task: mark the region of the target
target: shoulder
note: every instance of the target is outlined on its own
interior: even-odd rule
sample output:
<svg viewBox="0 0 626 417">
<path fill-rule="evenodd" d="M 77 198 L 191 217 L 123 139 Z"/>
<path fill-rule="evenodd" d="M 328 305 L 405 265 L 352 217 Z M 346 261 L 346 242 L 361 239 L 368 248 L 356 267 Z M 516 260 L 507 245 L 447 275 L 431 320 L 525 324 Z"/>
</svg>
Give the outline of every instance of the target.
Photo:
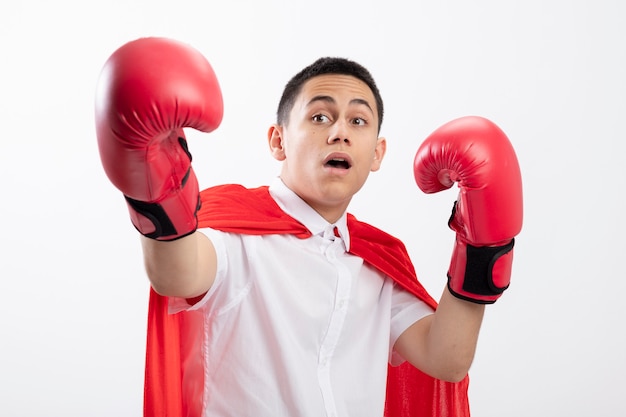
<svg viewBox="0 0 626 417">
<path fill-rule="evenodd" d="M 200 205 L 197 215 L 199 227 L 209 227 L 223 231 L 255 235 L 274 234 L 294 234 L 300 237 L 309 237 L 310 233 L 307 228 L 284 212 L 270 195 L 268 186 L 262 186 L 254 188 L 247 188 L 238 184 L 227 184 L 209 188 L 202 191 L 200 197 Z"/>
<path fill-rule="evenodd" d="M 248 188 L 238 184 L 223 184 L 204 189 L 200 193 L 199 209 L 197 215 L 201 223 L 204 218 L 210 219 L 224 216 L 236 219 L 254 211 L 253 209 L 261 202 L 268 205 L 267 200 L 271 198 L 269 194 L 267 186 L 252 188 Z"/>
<path fill-rule="evenodd" d="M 347 222 L 349 231 L 352 239 L 354 238 L 359 239 L 364 239 L 375 242 L 379 244 L 388 245 L 395 247 L 404 252 L 407 252 L 404 243 L 398 238 L 381 229 L 370 224 L 357 219 L 354 215 L 347 213 Z"/>
<path fill-rule="evenodd" d="M 202 201 L 209 201 L 219 199 L 233 199 L 239 201 L 240 197 L 253 196 L 259 196 L 267 194 L 269 197 L 268 186 L 262 186 L 254 188 L 249 188 L 239 184 L 222 184 L 207 188 L 201 191 L 200 194 Z"/>
</svg>

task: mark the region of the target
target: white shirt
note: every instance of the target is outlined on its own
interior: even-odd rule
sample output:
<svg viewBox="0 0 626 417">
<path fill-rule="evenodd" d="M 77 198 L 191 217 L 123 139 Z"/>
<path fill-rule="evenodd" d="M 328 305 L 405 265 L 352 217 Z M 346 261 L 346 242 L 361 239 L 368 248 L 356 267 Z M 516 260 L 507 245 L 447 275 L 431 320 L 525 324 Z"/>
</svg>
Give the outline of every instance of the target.
<svg viewBox="0 0 626 417">
<path fill-rule="evenodd" d="M 270 187 L 271 195 L 283 210 L 306 226 L 314 236 L 303 240 L 292 235 L 268 235 L 258 236 L 220 232 L 212 229 L 201 229 L 212 241 L 217 253 L 217 274 L 213 285 L 204 299 L 189 309 L 202 309 L 206 319 L 205 417 L 225 417 L 374 416 L 383 416 L 388 361 L 396 366 L 404 360 L 391 350 L 397 338 L 406 328 L 432 311 L 427 305 L 396 285 L 392 280 L 347 251 L 350 244 L 345 215 L 333 226 L 277 179 Z M 170 312 L 190 307 L 182 300 L 171 299 Z M 340 238 L 333 234 L 336 225 Z"/>
</svg>

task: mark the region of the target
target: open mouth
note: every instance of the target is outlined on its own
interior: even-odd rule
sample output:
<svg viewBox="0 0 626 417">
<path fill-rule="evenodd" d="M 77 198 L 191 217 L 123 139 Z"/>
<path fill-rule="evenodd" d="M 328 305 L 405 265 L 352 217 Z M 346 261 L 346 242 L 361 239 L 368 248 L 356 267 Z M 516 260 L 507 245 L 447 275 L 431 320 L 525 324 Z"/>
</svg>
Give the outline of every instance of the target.
<svg viewBox="0 0 626 417">
<path fill-rule="evenodd" d="M 352 166 L 351 165 L 349 161 L 343 158 L 331 158 L 326 162 L 325 166 L 328 166 L 334 168 L 344 169 L 348 169 Z"/>
<path fill-rule="evenodd" d="M 345 170 L 349 170 L 352 166 L 352 161 L 350 155 L 344 152 L 332 152 L 326 156 L 325 160 L 324 165 L 327 168 Z"/>
</svg>

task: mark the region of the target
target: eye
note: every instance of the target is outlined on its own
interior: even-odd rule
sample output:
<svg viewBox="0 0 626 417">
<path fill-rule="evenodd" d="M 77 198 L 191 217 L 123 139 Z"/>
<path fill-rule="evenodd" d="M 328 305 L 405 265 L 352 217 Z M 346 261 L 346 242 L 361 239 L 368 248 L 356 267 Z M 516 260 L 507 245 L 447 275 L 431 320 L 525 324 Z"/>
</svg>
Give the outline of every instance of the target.
<svg viewBox="0 0 626 417">
<path fill-rule="evenodd" d="M 329 117 L 323 114 L 316 114 L 312 116 L 312 120 L 313 122 L 322 123 L 328 122 L 330 120 Z"/>
<path fill-rule="evenodd" d="M 361 118 L 354 118 L 352 121 L 352 123 L 359 126 L 363 126 L 367 125 L 367 121 L 365 119 Z"/>
</svg>

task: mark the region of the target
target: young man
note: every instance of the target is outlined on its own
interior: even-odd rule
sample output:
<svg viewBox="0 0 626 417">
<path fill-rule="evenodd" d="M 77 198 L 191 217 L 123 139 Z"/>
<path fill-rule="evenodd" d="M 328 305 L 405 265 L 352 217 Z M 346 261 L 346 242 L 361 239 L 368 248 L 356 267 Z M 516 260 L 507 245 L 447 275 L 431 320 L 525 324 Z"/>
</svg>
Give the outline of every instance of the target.
<svg viewBox="0 0 626 417">
<path fill-rule="evenodd" d="M 126 44 L 113 54 L 103 69 L 96 105 L 97 134 L 104 168 L 112 182 L 125 194 L 133 223 L 140 233 L 146 269 L 152 286 L 146 370 L 146 415 L 235 416 L 323 416 L 438 415 L 469 415 L 466 397 L 467 376 L 474 354 L 485 305 L 494 302 L 508 286 L 514 237 L 521 226 L 521 185 L 515 154 L 501 131 L 483 119 L 462 119 L 433 134 L 416 154 L 416 182 L 427 192 L 440 191 L 458 180 L 463 188 L 449 224 L 458 234 L 447 285 L 437 305 L 420 285 L 401 242 L 347 213 L 348 205 L 371 173 L 379 169 L 386 152 L 386 139 L 379 137 L 384 105 L 370 72 L 355 62 L 339 58 L 322 58 L 300 72 L 288 83 L 279 104 L 276 123 L 269 128 L 268 143 L 272 156 L 283 163 L 279 177 L 269 186 L 250 190 L 233 184 L 199 191 L 182 127 L 209 132 L 218 127 L 222 116 L 221 92 L 207 60 L 189 46 L 162 38 L 145 38 Z M 481 155 L 464 156 L 473 146 L 451 145 L 448 138 L 460 136 L 497 154 L 502 163 Z M 406 405 L 420 395 L 414 384 L 431 385 L 422 392 L 443 395 L 445 400 L 432 398 L 418 406 Z M 492 168 L 474 168 L 473 161 L 481 156 Z M 410 368 L 399 383 L 394 367 Z"/>
</svg>

